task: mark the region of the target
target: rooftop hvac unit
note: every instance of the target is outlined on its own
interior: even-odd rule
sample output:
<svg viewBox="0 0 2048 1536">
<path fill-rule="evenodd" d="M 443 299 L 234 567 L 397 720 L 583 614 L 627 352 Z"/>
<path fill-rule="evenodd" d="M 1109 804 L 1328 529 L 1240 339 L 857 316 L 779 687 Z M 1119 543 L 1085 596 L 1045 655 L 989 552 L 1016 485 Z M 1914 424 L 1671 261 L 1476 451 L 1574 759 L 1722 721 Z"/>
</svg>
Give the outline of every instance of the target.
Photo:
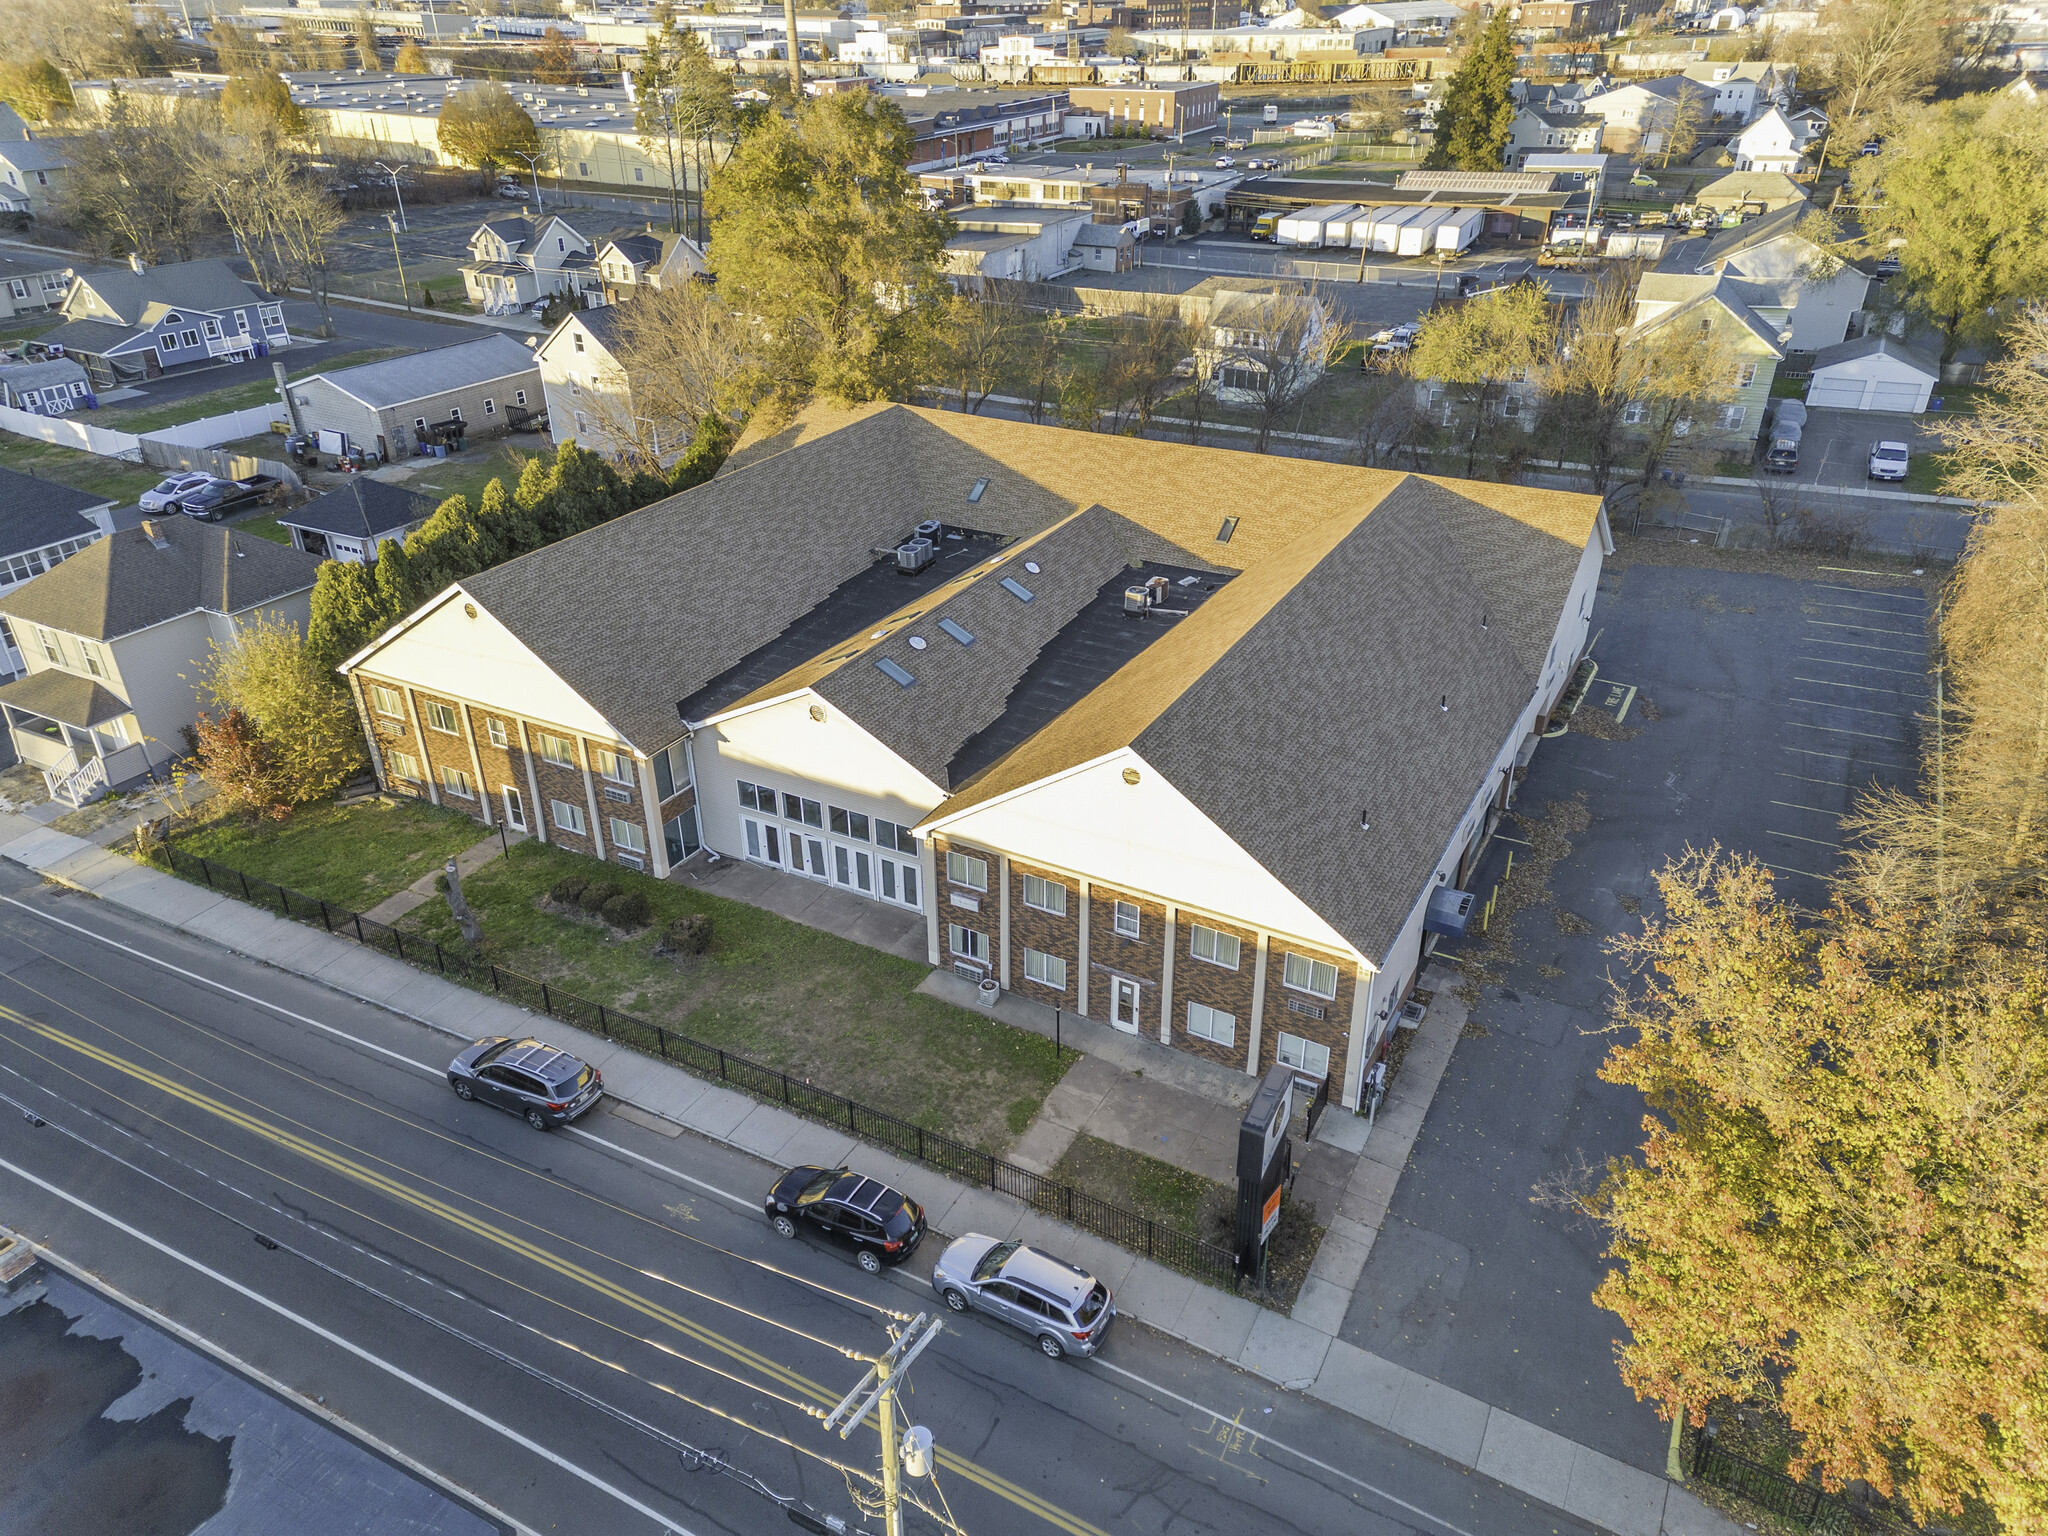
<svg viewBox="0 0 2048 1536">
<path fill-rule="evenodd" d="M 917 538 L 898 546 L 895 554 L 897 569 L 902 574 L 917 574 L 930 565 L 936 557 L 936 546 L 929 538 Z"/>
<path fill-rule="evenodd" d="M 935 543 L 940 536 L 943 526 L 940 520 L 930 519 L 919 523 L 916 527 L 914 537 Z"/>
<path fill-rule="evenodd" d="M 1140 585 L 1126 588 L 1123 597 L 1123 608 L 1126 613 L 1144 614 L 1151 607 L 1151 594 L 1148 586 Z"/>
</svg>

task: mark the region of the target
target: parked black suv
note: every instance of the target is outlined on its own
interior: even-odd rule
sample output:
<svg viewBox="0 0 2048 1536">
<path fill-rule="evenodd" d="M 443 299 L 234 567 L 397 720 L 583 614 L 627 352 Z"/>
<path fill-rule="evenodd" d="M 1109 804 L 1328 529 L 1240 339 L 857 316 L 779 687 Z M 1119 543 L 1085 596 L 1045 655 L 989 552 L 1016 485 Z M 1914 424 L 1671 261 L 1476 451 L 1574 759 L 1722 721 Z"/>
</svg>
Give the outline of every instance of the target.
<svg viewBox="0 0 2048 1536">
<path fill-rule="evenodd" d="M 808 1165 L 791 1169 L 780 1177 L 764 1201 L 765 1212 L 778 1233 L 793 1239 L 803 1230 L 852 1251 L 857 1263 L 869 1273 L 876 1273 L 886 1264 L 900 1264 L 916 1249 L 926 1230 L 924 1211 L 912 1200 L 880 1182 L 843 1167 L 831 1169 Z"/>
<path fill-rule="evenodd" d="M 456 1057 L 448 1069 L 449 1082 L 459 1098 L 487 1103 L 523 1117 L 536 1129 L 544 1130 L 569 1123 L 592 1107 L 602 1095 L 602 1073 L 572 1055 L 531 1038 L 488 1037 L 473 1044 Z"/>
</svg>

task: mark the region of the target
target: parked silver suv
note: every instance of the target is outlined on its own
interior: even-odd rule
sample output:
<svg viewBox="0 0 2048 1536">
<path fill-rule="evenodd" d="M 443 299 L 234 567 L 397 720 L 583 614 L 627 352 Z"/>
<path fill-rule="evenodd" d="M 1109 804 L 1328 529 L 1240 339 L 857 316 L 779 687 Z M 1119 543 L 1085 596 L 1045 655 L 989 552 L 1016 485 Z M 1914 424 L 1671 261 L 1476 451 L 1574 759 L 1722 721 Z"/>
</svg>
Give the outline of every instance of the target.
<svg viewBox="0 0 2048 1536">
<path fill-rule="evenodd" d="M 949 1309 L 957 1313 L 972 1309 L 986 1312 L 1034 1336 L 1043 1354 L 1055 1360 L 1069 1353 L 1090 1356 L 1097 1350 L 1115 1313 L 1111 1291 L 1089 1273 L 1038 1248 L 971 1233 L 951 1243 L 933 1268 L 932 1285 Z"/>
</svg>

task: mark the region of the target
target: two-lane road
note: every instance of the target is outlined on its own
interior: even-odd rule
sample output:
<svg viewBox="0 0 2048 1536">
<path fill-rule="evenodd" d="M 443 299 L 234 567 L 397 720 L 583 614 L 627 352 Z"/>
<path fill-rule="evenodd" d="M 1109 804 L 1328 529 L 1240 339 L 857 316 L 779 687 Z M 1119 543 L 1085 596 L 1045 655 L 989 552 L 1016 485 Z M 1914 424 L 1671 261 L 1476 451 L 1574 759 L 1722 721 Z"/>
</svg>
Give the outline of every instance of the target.
<svg viewBox="0 0 2048 1536">
<path fill-rule="evenodd" d="M 553 1135 L 451 1095 L 440 1072 L 453 1044 L 395 1017 L 8 873 L 0 878 L 0 1089 L 0 1217 L 527 1528 L 538 1531 L 769 1531 L 785 1523 L 771 1496 L 850 1521 L 873 1499 L 878 1442 L 870 1426 L 843 1442 L 816 1422 L 905 1318 L 937 1307 L 922 1283 L 939 1242 L 896 1277 L 868 1278 L 837 1255 L 777 1239 L 758 1214 L 765 1170 L 742 1154 L 601 1113 Z M 1311 1400 L 1276 1390 L 1124 1322 L 1096 1362 L 1047 1362 L 1022 1338 L 975 1319 L 946 1317 L 946 1331 L 914 1368 L 908 1406 L 942 1448 L 936 1483 L 917 1484 L 912 1527 L 973 1532 L 1421 1532 L 1503 1536 L 1587 1528 Z"/>
</svg>

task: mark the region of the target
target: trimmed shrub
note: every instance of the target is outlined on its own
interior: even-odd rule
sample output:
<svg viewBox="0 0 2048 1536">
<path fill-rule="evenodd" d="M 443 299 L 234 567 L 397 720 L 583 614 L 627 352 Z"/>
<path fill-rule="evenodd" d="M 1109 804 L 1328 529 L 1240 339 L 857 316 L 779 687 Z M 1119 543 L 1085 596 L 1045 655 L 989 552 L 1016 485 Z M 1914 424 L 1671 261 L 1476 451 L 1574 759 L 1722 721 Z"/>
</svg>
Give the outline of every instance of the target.
<svg viewBox="0 0 2048 1536">
<path fill-rule="evenodd" d="M 665 953 L 690 955 L 705 953 L 712 935 L 712 921 L 708 914 L 690 914 L 671 920 L 665 928 L 658 949 Z"/>
<path fill-rule="evenodd" d="M 601 913 L 607 902 L 620 893 L 620 888 L 616 883 L 608 880 L 598 880 L 586 885 L 579 898 L 579 903 L 583 910 L 594 915 Z"/>
<path fill-rule="evenodd" d="M 603 904 L 602 915 L 607 922 L 620 929 L 636 929 L 646 926 L 651 916 L 651 905 L 645 893 L 636 889 L 621 890 Z"/>
<path fill-rule="evenodd" d="M 561 878 L 550 888 L 549 895 L 552 900 L 565 904 L 577 902 L 590 882 L 587 875 L 572 873 Z"/>
</svg>

